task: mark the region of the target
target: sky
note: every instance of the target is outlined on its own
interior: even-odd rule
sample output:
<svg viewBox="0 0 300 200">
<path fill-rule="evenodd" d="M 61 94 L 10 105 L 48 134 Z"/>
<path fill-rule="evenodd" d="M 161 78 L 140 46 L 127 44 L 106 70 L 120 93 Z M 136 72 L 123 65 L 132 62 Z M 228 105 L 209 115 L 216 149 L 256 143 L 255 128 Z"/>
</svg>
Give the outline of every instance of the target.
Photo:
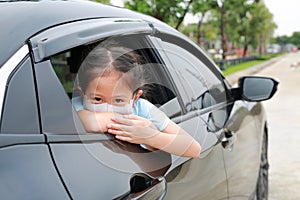
<svg viewBox="0 0 300 200">
<path fill-rule="evenodd" d="M 295 32 L 300 32 L 300 0 L 264 0 L 266 6 L 273 15 L 273 19 L 276 24 L 277 24 L 277 28 L 275 31 L 274 36 L 281 36 L 285 35 L 290 36 Z M 114 5 L 123 6 L 123 0 L 111 0 L 111 1 Z M 189 21 L 193 19 L 188 19 Z"/>
<path fill-rule="evenodd" d="M 280 36 L 285 35 L 290 36 L 295 32 L 300 32 L 300 0 L 264 0 L 266 6 L 273 15 L 273 19 L 274 21 L 277 25 L 274 36 Z"/>
</svg>

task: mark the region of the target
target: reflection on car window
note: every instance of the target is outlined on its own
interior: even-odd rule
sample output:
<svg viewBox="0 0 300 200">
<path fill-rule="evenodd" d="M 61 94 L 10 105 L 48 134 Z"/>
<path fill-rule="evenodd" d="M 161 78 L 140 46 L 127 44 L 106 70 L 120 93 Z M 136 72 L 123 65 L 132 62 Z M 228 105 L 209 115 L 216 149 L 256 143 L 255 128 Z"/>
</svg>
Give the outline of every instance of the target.
<svg viewBox="0 0 300 200">
<path fill-rule="evenodd" d="M 210 70 L 199 58 L 192 54 L 192 50 L 187 49 L 188 45 L 182 44 L 182 46 L 165 41 L 161 41 L 162 47 L 160 50 L 165 57 L 172 66 L 171 72 L 175 78 L 175 82 L 182 94 L 186 94 L 182 97 L 187 111 L 195 110 L 204 108 L 212 106 L 225 100 L 225 89 L 221 80 L 216 77 L 214 73 L 210 71 Z"/>
<path fill-rule="evenodd" d="M 52 64 L 55 71 L 65 90 L 69 95 L 72 93 L 74 81 L 76 76 L 76 73 L 72 73 L 72 71 L 69 63 L 67 62 L 70 57 L 71 53 L 70 51 L 63 53 L 53 57 L 51 59 Z"/>
</svg>

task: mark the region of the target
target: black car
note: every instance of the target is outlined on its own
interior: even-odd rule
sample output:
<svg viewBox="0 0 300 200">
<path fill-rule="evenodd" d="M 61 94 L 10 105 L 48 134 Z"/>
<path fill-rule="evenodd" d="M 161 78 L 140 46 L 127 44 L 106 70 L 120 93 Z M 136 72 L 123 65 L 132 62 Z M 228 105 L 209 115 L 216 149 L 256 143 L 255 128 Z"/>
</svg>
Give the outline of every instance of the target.
<svg viewBox="0 0 300 200">
<path fill-rule="evenodd" d="M 267 156 L 268 134 L 267 120 L 264 109 L 260 101 L 270 99 L 276 91 L 278 82 L 272 78 L 247 76 L 239 78 L 238 87 L 234 88 L 227 81 L 213 61 L 195 44 L 179 32 L 154 18 L 122 8 L 86 1 L 0 1 L 0 8 L 0 52 L 0 191 L 1 199 L 183 199 L 268 199 L 268 160 Z M 106 133 L 87 133 L 72 105 L 76 75 L 80 66 L 82 50 L 88 45 L 98 44 L 112 38 L 120 44 L 131 49 L 143 57 L 152 75 L 152 81 L 147 98 L 200 143 L 202 150 L 199 158 L 190 158 L 173 155 L 161 150 L 150 151 L 139 145 L 123 142 Z"/>
</svg>

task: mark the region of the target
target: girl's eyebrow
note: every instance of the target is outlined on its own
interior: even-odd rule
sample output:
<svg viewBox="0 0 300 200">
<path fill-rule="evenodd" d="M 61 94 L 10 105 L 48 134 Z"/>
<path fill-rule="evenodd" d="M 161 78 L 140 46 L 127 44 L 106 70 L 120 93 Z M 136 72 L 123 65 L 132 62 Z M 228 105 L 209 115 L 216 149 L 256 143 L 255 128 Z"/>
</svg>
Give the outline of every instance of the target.
<svg viewBox="0 0 300 200">
<path fill-rule="evenodd" d="M 89 95 L 94 96 L 104 96 L 99 93 L 92 93 L 94 92 L 90 93 Z"/>
<path fill-rule="evenodd" d="M 103 97 L 103 95 L 99 93 L 96 93 L 92 92 L 87 96 L 92 97 L 97 97 L 102 99 Z"/>
<path fill-rule="evenodd" d="M 113 98 L 124 97 L 125 98 L 129 95 L 123 94 L 116 94 L 118 95 L 114 95 Z"/>
<path fill-rule="evenodd" d="M 127 98 L 128 95 L 126 94 L 115 94 L 117 95 L 113 95 L 112 98 L 118 98 L 122 97 L 123 98 Z M 99 97 L 105 96 L 100 93 L 93 93 L 93 92 L 89 94 L 92 96 L 101 96 Z"/>
</svg>

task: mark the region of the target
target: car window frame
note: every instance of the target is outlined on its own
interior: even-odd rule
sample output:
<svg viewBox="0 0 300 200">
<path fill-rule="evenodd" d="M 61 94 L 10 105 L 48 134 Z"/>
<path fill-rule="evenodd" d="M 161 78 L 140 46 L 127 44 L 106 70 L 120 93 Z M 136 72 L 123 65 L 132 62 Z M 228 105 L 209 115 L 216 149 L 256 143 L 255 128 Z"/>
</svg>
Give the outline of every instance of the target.
<svg viewBox="0 0 300 200">
<path fill-rule="evenodd" d="M 150 23 L 142 20 L 136 20 L 130 19 L 130 22 L 125 19 L 119 20 L 121 19 L 112 18 L 114 19 L 105 19 L 107 23 L 113 23 L 112 26 L 107 25 L 111 29 L 108 31 L 104 31 L 105 34 L 98 33 L 93 35 L 94 28 L 79 30 L 77 34 L 76 31 L 69 34 L 75 37 L 79 33 L 83 33 L 86 31 L 92 30 L 92 36 L 82 41 L 81 38 L 76 38 L 79 40 L 74 42 L 70 42 L 70 38 L 68 38 L 68 34 L 62 34 L 66 32 L 64 28 L 67 26 L 68 28 L 72 27 L 72 23 L 67 24 L 60 25 L 60 26 L 51 28 L 37 35 L 30 39 L 32 60 L 34 61 L 34 67 L 36 75 L 38 94 L 41 95 L 42 93 L 39 88 L 39 83 L 43 80 L 38 80 L 39 78 L 37 74 L 43 69 L 40 68 L 49 68 L 49 63 L 51 56 L 56 55 L 72 48 L 77 45 L 88 44 L 101 41 L 107 37 L 107 35 L 112 36 L 132 35 L 137 34 L 149 35 L 153 34 L 154 30 Z M 39 95 L 40 111 L 41 119 L 41 124 L 45 123 L 44 115 L 41 111 L 44 110 L 40 107 L 44 104 Z M 128 26 L 128 22 L 133 24 L 124 30 L 120 28 L 120 24 L 125 23 L 121 26 Z M 153 49 L 153 45 L 145 38 L 145 41 L 149 47 L 149 48 Z M 48 69 L 48 72 L 51 74 L 55 73 L 52 65 L 52 69 Z M 159 62 L 163 61 L 158 57 L 158 54 L 152 51 L 155 55 Z M 44 132 L 48 132 L 54 134 L 52 131 L 44 131 L 45 125 L 41 125 Z M 170 84 L 176 92 L 177 88 L 174 88 L 175 84 L 171 83 Z M 63 130 L 61 133 L 66 134 L 72 134 Z M 83 28 L 84 23 L 81 23 L 79 27 Z M 104 28 L 100 25 L 95 26 L 96 29 L 100 27 Z M 63 31 L 56 36 L 58 30 Z M 100 22 L 104 19 L 98 19 L 96 21 Z M 81 131 L 77 131 L 77 133 L 84 133 Z M 168 78 L 169 82 L 173 79 Z M 77 25 L 77 22 L 74 22 L 73 24 Z M 180 114 L 182 111 L 180 106 Z M 119 31 L 114 31 L 115 28 Z M 167 73 L 169 71 L 163 70 Z M 88 22 L 85 19 L 84 22 Z M 61 84 L 60 80 L 58 84 Z M 68 44 L 64 46 L 67 42 Z M 64 38 L 66 41 L 64 42 Z"/>
<path fill-rule="evenodd" d="M 44 60 L 55 54 L 65 51 L 74 47 L 89 43 L 95 42 L 104 38 L 120 35 L 124 35 L 134 33 L 147 33 L 151 34 L 155 31 L 152 26 L 149 22 L 142 20 L 138 19 L 122 18 L 101 18 L 99 19 L 94 19 L 82 20 L 68 23 L 52 27 L 36 35 L 29 40 L 34 62 L 36 63 Z"/>
</svg>

